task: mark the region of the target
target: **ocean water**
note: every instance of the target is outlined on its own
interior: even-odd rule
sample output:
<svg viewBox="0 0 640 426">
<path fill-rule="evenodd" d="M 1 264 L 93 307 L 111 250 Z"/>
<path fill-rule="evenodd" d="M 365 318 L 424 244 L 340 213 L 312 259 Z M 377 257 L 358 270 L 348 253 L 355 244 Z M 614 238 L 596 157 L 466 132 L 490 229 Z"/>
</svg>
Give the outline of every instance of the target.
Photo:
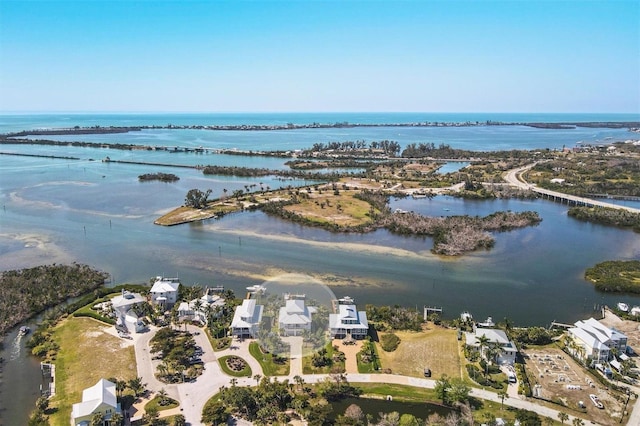
<svg viewBox="0 0 640 426">
<path fill-rule="evenodd" d="M 182 203 L 190 188 L 212 189 L 214 197 L 250 186 L 299 186 L 308 182 L 267 177 L 254 179 L 204 175 L 194 169 L 100 162 L 106 158 L 190 165 L 209 164 L 285 168 L 283 159 L 207 154 L 195 154 L 30 145 L 1 145 L 0 152 L 79 157 L 75 160 L 0 155 L 0 270 L 74 261 L 89 264 L 110 273 L 114 283 L 131 282 L 142 283 L 159 274 L 180 276 L 184 284 L 223 285 L 242 295 L 246 287 L 286 273 L 308 274 L 326 283 L 337 296 L 353 296 L 358 304 L 400 304 L 421 310 L 424 305 L 443 307 L 443 317 L 453 318 L 466 309 L 481 320 L 491 315 L 497 322 L 508 316 L 516 325 L 547 325 L 553 320 L 569 322 L 590 316 L 599 305 L 621 301 L 640 306 L 639 296 L 600 294 L 583 278 L 585 269 L 605 259 L 640 259 L 640 238 L 631 231 L 577 221 L 566 216 L 567 206 L 544 200 L 465 201 L 449 197 L 391 200 L 391 207 L 439 216 L 456 214 L 483 215 L 505 210 L 538 212 L 543 220 L 539 226 L 495 234 L 496 247 L 453 259 L 433 256 L 431 238 L 396 236 L 382 229 L 368 234 L 337 234 L 288 222 L 257 212 L 243 212 L 215 220 L 172 227 L 155 226 L 152 220 Z M 114 141 L 169 146 L 198 146 L 260 150 L 295 149 L 326 141 L 395 139 L 403 144 L 415 142 L 447 143 L 456 148 L 484 150 L 509 149 L 556 149 L 582 141 L 600 143 L 639 137 L 623 129 L 589 129 L 555 130 L 508 126 L 500 127 L 311 129 L 267 132 L 157 130 L 111 135 L 83 135 L 78 139 L 94 142 Z M 220 114 L 140 115 L 135 114 L 0 115 L 0 132 L 38 128 L 94 125 L 283 123 L 334 122 L 476 121 L 583 121 L 632 120 L 638 117 L 613 115 L 377 114 Z M 9 408 L 0 414 L 0 423 L 22 425 L 37 396 L 38 373 L 22 348 L 15 362 L 4 365 L 15 375 L 32 378 L 16 391 L 4 379 L 0 384 L 0 406 Z M 137 175 L 159 171 L 177 174 L 181 179 L 176 183 L 138 182 Z M 7 351 L 14 347 L 15 332 L 4 344 Z M 7 403 L 18 391 L 22 405 Z"/>
</svg>

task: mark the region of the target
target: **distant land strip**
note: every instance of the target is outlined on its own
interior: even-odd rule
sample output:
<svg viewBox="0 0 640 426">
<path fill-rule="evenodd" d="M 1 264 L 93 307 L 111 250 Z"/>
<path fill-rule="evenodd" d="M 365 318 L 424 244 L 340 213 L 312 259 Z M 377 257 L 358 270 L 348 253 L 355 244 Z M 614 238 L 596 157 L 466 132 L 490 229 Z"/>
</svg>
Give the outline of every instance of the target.
<svg viewBox="0 0 640 426">
<path fill-rule="evenodd" d="M 0 155 L 15 156 L 32 157 L 43 158 L 56 159 L 77 160 L 81 160 L 80 158 L 76 157 L 63 156 L 45 155 L 32 154 L 16 153 L 0 152 Z"/>
<path fill-rule="evenodd" d="M 487 120 L 488 121 L 444 122 L 430 121 L 406 123 L 351 123 L 347 122 L 295 124 L 291 123 L 283 125 L 253 125 L 249 124 L 227 125 L 177 125 L 169 124 L 161 126 L 101 126 L 83 127 L 77 126 L 69 128 L 40 129 L 26 130 L 0 135 L 6 137 L 19 137 L 41 135 L 103 134 L 124 133 L 152 129 L 165 129 L 186 130 L 190 129 L 201 130 L 254 131 L 343 128 L 374 127 L 464 127 L 497 126 L 526 126 L 544 129 L 573 129 L 578 127 L 597 128 L 612 128 L 616 129 L 625 128 L 640 128 L 640 121 L 624 122 L 564 122 L 556 123 L 534 122 L 502 122 Z"/>
</svg>

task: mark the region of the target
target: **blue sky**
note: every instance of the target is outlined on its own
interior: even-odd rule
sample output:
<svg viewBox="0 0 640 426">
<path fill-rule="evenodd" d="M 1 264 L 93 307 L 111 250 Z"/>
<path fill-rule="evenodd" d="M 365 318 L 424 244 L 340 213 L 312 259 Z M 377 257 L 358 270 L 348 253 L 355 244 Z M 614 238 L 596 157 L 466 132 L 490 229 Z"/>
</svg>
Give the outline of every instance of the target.
<svg viewBox="0 0 640 426">
<path fill-rule="evenodd" d="M 369 111 L 495 112 L 640 112 L 640 1 L 570 1 L 190 1 L 25 1 L 1 0 L 0 5 L 0 111 L 200 111 L 204 112 Z"/>
</svg>

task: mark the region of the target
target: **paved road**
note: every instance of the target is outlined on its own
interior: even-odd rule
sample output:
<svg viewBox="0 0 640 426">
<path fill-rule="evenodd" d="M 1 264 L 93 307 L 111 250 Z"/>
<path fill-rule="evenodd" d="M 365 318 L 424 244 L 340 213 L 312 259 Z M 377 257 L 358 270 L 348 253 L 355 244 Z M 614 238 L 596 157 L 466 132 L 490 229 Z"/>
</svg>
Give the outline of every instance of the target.
<svg viewBox="0 0 640 426">
<path fill-rule="evenodd" d="M 157 391 L 163 388 L 168 392 L 170 396 L 180 401 L 182 412 L 188 424 L 193 426 L 202 425 L 201 416 L 203 408 L 208 399 L 220 390 L 221 386 L 230 386 L 231 378 L 223 373 L 217 361 L 217 357 L 231 354 L 239 356 L 247 361 L 251 367 L 253 375 L 262 373 L 260 365 L 250 354 L 248 348 L 250 340 L 245 340 L 241 342 L 234 340 L 230 349 L 215 353 L 204 333 L 194 336 L 197 342 L 203 349 L 204 354 L 202 358 L 205 363 L 204 373 L 196 381 L 174 385 L 169 385 L 159 382 L 154 375 L 156 361 L 151 360 L 148 351 L 148 342 L 157 330 L 153 329 L 149 332 L 136 336 L 135 347 L 139 375 L 147 385 L 148 390 Z M 346 374 L 350 383 L 376 383 L 399 384 L 427 388 L 435 388 L 436 380 L 386 374 Z M 544 416 L 557 420 L 559 411 L 516 397 L 510 397 L 504 400 L 504 405 L 530 410 Z M 312 375 L 303 375 L 293 368 L 289 376 L 278 376 L 278 381 L 287 379 L 293 382 L 293 378 L 296 374 L 301 375 L 307 383 L 316 383 L 326 379 L 330 376 L 324 374 Z M 500 403 L 500 398 L 494 392 L 473 388 L 470 394 L 475 397 Z M 628 424 L 640 424 L 636 419 L 640 419 L 640 404 L 636 404 L 630 420 Z M 242 386 L 254 386 L 256 382 L 252 377 L 237 379 L 237 385 Z M 189 331 L 201 331 L 197 328 L 189 326 Z M 574 420 L 570 415 L 569 424 Z"/>
<path fill-rule="evenodd" d="M 563 198 L 579 204 L 585 204 L 620 210 L 625 210 L 634 213 L 640 213 L 640 209 L 619 205 L 597 200 L 565 194 L 560 192 L 544 189 L 528 183 L 522 179 L 521 174 L 525 171 L 532 168 L 537 163 L 534 163 L 526 166 L 510 170 L 505 174 L 504 178 L 510 185 L 515 186 L 521 189 L 527 189 L 537 193 L 549 196 Z"/>
</svg>

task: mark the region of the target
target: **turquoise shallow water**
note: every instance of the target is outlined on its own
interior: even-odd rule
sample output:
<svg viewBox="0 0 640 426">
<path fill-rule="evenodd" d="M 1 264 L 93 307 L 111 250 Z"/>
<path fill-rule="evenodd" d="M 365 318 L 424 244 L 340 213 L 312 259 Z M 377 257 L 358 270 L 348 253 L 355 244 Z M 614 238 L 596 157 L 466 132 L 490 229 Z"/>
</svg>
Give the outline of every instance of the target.
<svg viewBox="0 0 640 426">
<path fill-rule="evenodd" d="M 204 222 L 167 228 L 153 225 L 153 219 L 181 203 L 190 188 L 212 189 L 215 197 L 253 184 L 273 187 L 305 184 L 299 181 L 283 181 L 273 178 L 250 179 L 203 175 L 191 169 L 96 162 L 109 154 L 110 158 L 185 164 L 214 164 L 284 168 L 282 159 L 214 155 L 176 154 L 86 148 L 6 145 L 0 151 L 48 155 L 64 155 L 82 158 L 78 161 L 0 155 L 0 270 L 71 261 L 87 263 L 111 273 L 115 282 L 146 282 L 155 274 L 179 275 L 185 284 L 221 284 L 240 293 L 248 286 L 282 273 L 306 273 L 324 280 L 338 296 L 351 295 L 360 304 L 399 304 L 421 309 L 423 305 L 443 306 L 445 317 L 454 317 L 466 309 L 481 320 L 490 315 L 498 321 L 507 316 L 518 325 L 547 325 L 553 320 L 568 322 L 591 315 L 595 305 L 620 301 L 640 305 L 639 296 L 598 294 L 583 278 L 585 268 L 606 259 L 640 259 L 640 239 L 634 232 L 575 221 L 566 215 L 567 207 L 544 200 L 464 201 L 448 197 L 392 200 L 392 207 L 433 215 L 465 214 L 482 216 L 498 210 L 536 210 L 544 220 L 539 226 L 497 234 L 495 248 L 450 260 L 432 256 L 430 238 L 399 237 L 382 230 L 367 234 L 335 234 L 286 222 L 258 212 L 246 212 Z M 367 128 L 336 131 L 251 132 L 151 131 L 136 143 L 265 149 L 297 148 L 330 138 L 380 140 L 405 131 L 402 142 L 443 142 L 459 148 L 486 150 L 531 147 L 554 149 L 589 136 L 594 141 L 610 137 L 624 139 L 634 136 L 625 130 L 598 129 L 546 130 L 516 127 L 421 128 Z M 0 384 L 0 407 L 13 407 L 0 414 L 5 424 L 22 424 L 35 399 L 39 376 L 22 350 L 15 363 L 4 367 L 31 379 L 9 392 L 6 380 Z M 60 127 L 64 121 L 80 125 L 141 124 L 137 116 L 37 116 L 0 118 L 1 132 L 11 128 Z M 311 115 L 281 116 L 217 116 L 221 122 L 272 122 L 277 119 L 309 122 Z M 176 173 L 181 179 L 177 183 L 138 182 L 137 175 L 157 171 Z M 201 124 L 199 116 L 144 116 L 149 124 L 186 121 Z M 82 141 L 132 141 L 142 135 L 82 135 Z M 403 121 L 411 116 L 365 116 L 368 120 Z M 21 394 L 21 406 L 9 404 L 6 397 Z M 356 121 L 351 115 L 331 115 L 334 121 Z M 543 121 L 527 115 L 521 121 Z M 15 340 L 11 335 L 7 347 Z"/>
</svg>

